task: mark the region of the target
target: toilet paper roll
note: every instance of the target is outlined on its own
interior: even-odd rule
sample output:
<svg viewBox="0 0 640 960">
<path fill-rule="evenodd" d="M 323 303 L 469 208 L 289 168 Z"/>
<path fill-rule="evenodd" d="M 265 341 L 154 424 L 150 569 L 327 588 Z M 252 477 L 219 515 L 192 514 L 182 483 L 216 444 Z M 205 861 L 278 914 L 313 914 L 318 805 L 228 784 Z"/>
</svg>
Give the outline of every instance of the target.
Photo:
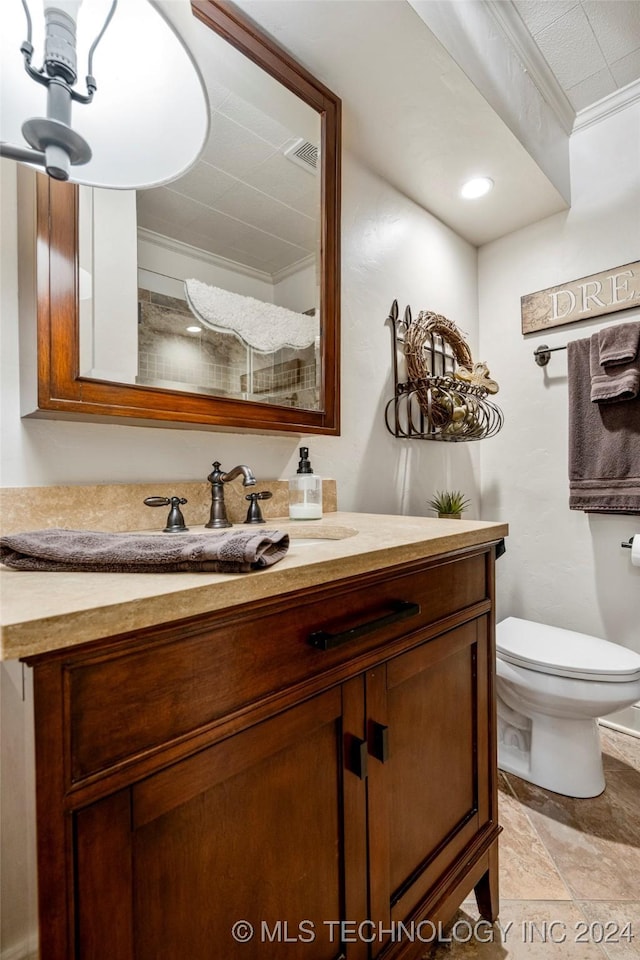
<svg viewBox="0 0 640 960">
<path fill-rule="evenodd" d="M 640 533 L 633 536 L 631 552 L 631 562 L 633 566 L 640 567 Z"/>
</svg>

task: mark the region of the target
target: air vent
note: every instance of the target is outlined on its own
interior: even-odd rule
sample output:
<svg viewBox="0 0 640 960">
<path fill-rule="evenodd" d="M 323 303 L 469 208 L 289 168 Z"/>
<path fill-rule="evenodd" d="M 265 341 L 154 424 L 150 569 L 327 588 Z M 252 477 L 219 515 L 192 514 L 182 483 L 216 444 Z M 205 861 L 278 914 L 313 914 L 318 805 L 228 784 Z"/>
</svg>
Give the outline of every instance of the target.
<svg viewBox="0 0 640 960">
<path fill-rule="evenodd" d="M 291 161 L 314 175 L 317 171 L 319 155 L 318 147 L 314 144 L 301 138 L 296 141 L 283 152 Z"/>
</svg>

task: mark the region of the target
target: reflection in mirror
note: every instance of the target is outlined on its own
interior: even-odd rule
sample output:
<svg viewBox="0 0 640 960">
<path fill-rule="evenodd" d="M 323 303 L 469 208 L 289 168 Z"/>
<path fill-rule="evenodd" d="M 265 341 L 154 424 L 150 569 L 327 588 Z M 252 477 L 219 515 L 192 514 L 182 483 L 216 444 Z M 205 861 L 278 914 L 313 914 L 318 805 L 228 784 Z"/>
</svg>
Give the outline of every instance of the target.
<svg viewBox="0 0 640 960">
<path fill-rule="evenodd" d="M 79 189 L 79 265 L 80 373 L 82 377 L 314 410 L 322 409 L 321 295 L 321 115 L 203 23 L 197 22 L 193 47 L 207 85 L 212 112 L 210 139 L 199 161 L 184 177 L 167 185 L 134 193 Z"/>
<path fill-rule="evenodd" d="M 28 331 L 37 347 L 37 381 L 24 390 L 24 415 L 224 429 L 329 434 L 340 433 L 340 100 L 230 4 L 221 0 L 192 0 L 192 11 L 167 1 L 167 8 L 184 10 L 183 35 L 201 65 L 219 64 L 220 75 L 208 77 L 214 113 L 211 142 L 194 168 L 180 181 L 137 194 L 117 191 L 86 191 L 38 174 L 24 183 L 22 224 L 36 227 L 37 331 Z M 292 157 L 302 140 L 302 156 Z"/>
</svg>

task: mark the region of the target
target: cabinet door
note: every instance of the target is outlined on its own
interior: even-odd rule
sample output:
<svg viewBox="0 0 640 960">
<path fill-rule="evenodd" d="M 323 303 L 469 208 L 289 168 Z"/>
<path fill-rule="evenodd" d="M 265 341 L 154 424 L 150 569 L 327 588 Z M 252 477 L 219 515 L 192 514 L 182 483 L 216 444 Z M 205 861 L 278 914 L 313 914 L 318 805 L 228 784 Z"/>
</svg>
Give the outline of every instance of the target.
<svg viewBox="0 0 640 960">
<path fill-rule="evenodd" d="M 338 922 L 353 911 L 366 911 L 366 837 L 364 781 L 344 766 L 349 738 L 342 719 L 363 729 L 363 679 L 358 677 L 356 683 L 338 687 L 177 763 L 130 787 L 131 806 L 120 804 L 129 829 L 130 868 L 111 878 L 110 884 L 130 884 L 130 912 L 131 946 L 122 945 L 115 959 L 158 960 L 266 957 L 273 960 L 292 957 L 299 948 L 309 960 L 334 960 L 342 956 L 357 957 L 357 953 L 343 953 Z M 93 867 L 90 854 L 95 818 L 91 807 L 75 816 L 79 849 L 86 851 L 77 880 L 81 960 L 114 960 L 113 940 L 107 936 L 108 917 L 100 933 L 94 923 L 102 901 L 112 906 L 113 898 L 105 897 L 106 877 L 101 887 L 90 881 Z M 115 836 L 121 846 L 127 827 L 121 824 Z M 93 894 L 83 896 L 85 878 Z"/>
<path fill-rule="evenodd" d="M 380 920 L 396 922 L 427 915 L 460 875 L 492 813 L 489 733 L 491 721 L 487 617 L 464 625 L 394 659 L 367 674 L 367 705 L 369 752 L 374 755 L 369 764 L 369 825 L 372 916 Z"/>
</svg>

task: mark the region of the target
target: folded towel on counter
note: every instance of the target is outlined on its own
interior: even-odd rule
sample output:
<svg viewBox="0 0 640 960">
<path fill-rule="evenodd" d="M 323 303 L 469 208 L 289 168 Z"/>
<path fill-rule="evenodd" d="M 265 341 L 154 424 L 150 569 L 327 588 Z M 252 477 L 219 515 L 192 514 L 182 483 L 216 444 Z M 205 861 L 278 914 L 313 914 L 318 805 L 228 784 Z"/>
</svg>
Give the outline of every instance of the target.
<svg viewBox="0 0 640 960">
<path fill-rule="evenodd" d="M 591 402 L 606 403 L 626 401 L 638 396 L 640 389 L 640 354 L 630 361 L 604 367 L 600 360 L 600 333 L 594 333 L 590 339 L 590 354 Z"/>
<path fill-rule="evenodd" d="M 629 362 L 637 358 L 640 351 L 640 321 L 633 321 L 605 328 L 598 333 L 599 361 L 602 367 L 606 368 Z"/>
<path fill-rule="evenodd" d="M 270 566 L 285 556 L 289 546 L 289 535 L 276 530 L 233 530 L 210 534 L 172 534 L 110 533 L 64 529 L 43 529 L 0 537 L 0 561 L 15 570 L 65 572 L 146 573 L 199 572 L 242 573 Z"/>
<path fill-rule="evenodd" d="M 640 397 L 618 403 L 591 403 L 590 361 L 591 342 L 588 338 L 568 343 L 569 403 L 569 449 L 570 509 L 606 513 L 640 514 Z"/>
</svg>

